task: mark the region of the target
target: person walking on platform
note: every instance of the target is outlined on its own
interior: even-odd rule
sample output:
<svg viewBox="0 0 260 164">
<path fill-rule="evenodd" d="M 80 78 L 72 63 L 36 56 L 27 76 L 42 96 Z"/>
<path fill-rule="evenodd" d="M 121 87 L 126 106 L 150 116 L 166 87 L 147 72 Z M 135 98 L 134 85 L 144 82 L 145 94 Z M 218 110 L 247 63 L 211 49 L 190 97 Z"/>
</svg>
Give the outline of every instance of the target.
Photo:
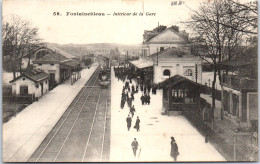
<svg viewBox="0 0 260 164">
<path fill-rule="evenodd" d="M 135 158 L 136 156 L 136 152 L 138 148 L 138 143 L 135 137 L 134 140 L 131 144 L 134 156 Z"/>
<path fill-rule="evenodd" d="M 155 96 L 157 91 L 157 86 L 155 86 L 154 92 Z"/>
<path fill-rule="evenodd" d="M 134 100 L 134 92 L 132 92 L 131 95 L 131 99 Z"/>
<path fill-rule="evenodd" d="M 149 83 L 147 87 L 148 95 L 150 93 L 151 89 L 151 85 Z"/>
<path fill-rule="evenodd" d="M 173 156 L 174 161 L 177 161 L 177 157 L 179 154 L 178 147 L 174 138 L 175 137 L 171 137 L 171 153 L 170 154 L 172 158 Z"/>
<path fill-rule="evenodd" d="M 138 93 L 138 84 L 136 84 L 136 93 Z"/>
<path fill-rule="evenodd" d="M 130 82 L 126 81 L 125 86 L 125 88 L 128 88 L 129 87 L 129 83 Z"/>
<path fill-rule="evenodd" d="M 150 99 L 151 99 L 149 94 L 147 94 L 146 99 L 148 105 L 150 105 Z"/>
<path fill-rule="evenodd" d="M 124 88 L 121 94 L 121 96 L 122 98 L 126 96 L 125 95 Z"/>
<path fill-rule="evenodd" d="M 130 108 L 130 112 L 133 118 L 134 115 L 135 110 L 136 112 L 134 105 Z"/>
<path fill-rule="evenodd" d="M 142 93 L 141 99 L 140 97 L 142 104 L 143 106 L 144 104 L 145 98 L 143 94 Z"/>
<path fill-rule="evenodd" d="M 133 84 L 132 87 L 132 93 L 135 93 L 135 88 Z"/>
<path fill-rule="evenodd" d="M 140 131 L 140 120 L 138 116 L 137 117 L 136 122 L 134 128 L 138 131 L 136 132 Z"/>
<path fill-rule="evenodd" d="M 129 109 L 130 107 L 131 109 L 132 104 L 132 100 L 133 101 L 131 97 L 129 97 L 127 101 Z"/>
<path fill-rule="evenodd" d="M 123 109 L 125 104 L 125 100 L 123 98 L 121 101 L 121 109 Z"/>
<path fill-rule="evenodd" d="M 130 130 L 132 119 L 129 114 L 126 120 L 127 124 L 127 126 L 128 132 Z"/>
<path fill-rule="evenodd" d="M 148 97 L 146 93 L 144 96 L 144 104 L 147 104 L 148 102 Z"/>
</svg>

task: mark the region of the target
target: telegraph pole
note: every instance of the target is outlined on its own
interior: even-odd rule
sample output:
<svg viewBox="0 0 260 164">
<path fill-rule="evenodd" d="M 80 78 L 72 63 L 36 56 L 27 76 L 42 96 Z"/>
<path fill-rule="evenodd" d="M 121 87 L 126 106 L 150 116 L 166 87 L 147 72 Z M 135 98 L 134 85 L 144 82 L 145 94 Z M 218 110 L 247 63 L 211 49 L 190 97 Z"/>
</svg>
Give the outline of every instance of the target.
<svg viewBox="0 0 260 164">
<path fill-rule="evenodd" d="M 196 63 L 195 66 L 195 76 L 196 82 L 197 84 L 198 74 L 198 67 Z"/>
</svg>

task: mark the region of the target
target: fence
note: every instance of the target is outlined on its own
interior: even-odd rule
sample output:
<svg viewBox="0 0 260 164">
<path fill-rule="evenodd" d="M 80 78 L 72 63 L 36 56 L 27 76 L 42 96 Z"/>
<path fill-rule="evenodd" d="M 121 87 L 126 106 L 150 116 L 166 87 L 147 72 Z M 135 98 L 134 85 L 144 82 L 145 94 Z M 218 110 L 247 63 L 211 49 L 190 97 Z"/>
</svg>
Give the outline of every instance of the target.
<svg viewBox="0 0 260 164">
<path fill-rule="evenodd" d="M 35 95 L 33 94 L 29 94 L 27 95 L 3 95 L 3 102 L 13 102 L 21 104 L 30 104 L 35 101 Z"/>
</svg>

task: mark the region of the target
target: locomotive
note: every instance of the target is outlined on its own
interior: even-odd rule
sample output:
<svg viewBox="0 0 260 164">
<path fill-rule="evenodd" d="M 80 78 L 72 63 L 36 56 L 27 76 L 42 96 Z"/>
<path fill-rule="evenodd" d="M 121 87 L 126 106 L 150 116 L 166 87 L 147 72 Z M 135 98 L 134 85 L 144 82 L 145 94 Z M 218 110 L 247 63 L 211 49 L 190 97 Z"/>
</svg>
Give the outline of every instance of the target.
<svg viewBox="0 0 260 164">
<path fill-rule="evenodd" d="M 99 76 L 100 84 L 101 88 L 108 88 L 109 84 L 109 79 L 110 71 L 107 69 L 103 69 L 99 72 Z"/>
</svg>

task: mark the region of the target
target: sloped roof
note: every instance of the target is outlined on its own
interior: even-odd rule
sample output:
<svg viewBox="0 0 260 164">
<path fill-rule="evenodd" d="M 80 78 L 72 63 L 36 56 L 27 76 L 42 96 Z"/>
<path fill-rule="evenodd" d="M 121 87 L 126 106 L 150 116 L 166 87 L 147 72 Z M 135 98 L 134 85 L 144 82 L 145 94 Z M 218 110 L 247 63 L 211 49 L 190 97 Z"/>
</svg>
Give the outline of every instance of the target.
<svg viewBox="0 0 260 164">
<path fill-rule="evenodd" d="M 54 52 L 55 52 L 61 55 L 66 58 L 73 58 L 76 57 L 72 55 L 63 51 L 60 49 L 49 44 L 47 44 L 47 48 Z"/>
<path fill-rule="evenodd" d="M 49 50 L 47 54 L 40 58 L 34 61 L 33 62 L 33 63 L 48 62 L 59 62 L 63 61 L 67 59 L 71 59 L 75 57 L 74 56 L 67 53 L 49 44 L 44 45 L 46 46 L 42 46 L 42 48 L 47 49 Z"/>
<path fill-rule="evenodd" d="M 81 63 L 77 60 L 73 59 L 67 59 L 69 60 L 62 61 L 61 64 L 64 65 L 72 67 L 74 67 L 80 64 Z"/>
<path fill-rule="evenodd" d="M 144 62 L 144 61 L 139 60 L 136 60 L 132 61 L 128 61 L 136 67 L 140 69 L 149 67 L 153 66 L 153 62 L 149 61 Z"/>
<path fill-rule="evenodd" d="M 149 42 L 154 38 L 157 36 L 162 34 L 169 30 L 176 34 L 177 35 L 185 41 L 188 42 L 188 39 L 179 32 L 175 30 L 171 27 L 170 27 L 168 28 L 167 28 L 163 31 L 161 32 L 150 36 L 149 39 L 146 40 L 145 43 Z"/>
<path fill-rule="evenodd" d="M 62 56 L 60 56 L 56 54 L 47 54 L 45 55 L 41 58 L 40 58 L 32 62 L 35 63 L 39 63 L 48 62 L 52 62 L 56 63 L 66 59 L 67 58 L 65 58 Z"/>
<path fill-rule="evenodd" d="M 189 84 L 195 85 L 199 87 L 203 87 L 203 85 L 199 83 L 197 83 L 189 79 L 179 75 L 176 75 L 160 83 L 160 86 L 168 88 L 172 87 L 180 83 L 185 81 L 186 82 L 191 83 Z"/>
<path fill-rule="evenodd" d="M 25 72 L 24 71 L 21 75 L 10 81 L 10 83 L 15 81 L 21 78 L 21 77 L 25 77 L 24 76 L 35 82 L 39 82 L 49 77 L 49 75 L 42 70 L 40 69 L 35 69 Z"/>
</svg>

